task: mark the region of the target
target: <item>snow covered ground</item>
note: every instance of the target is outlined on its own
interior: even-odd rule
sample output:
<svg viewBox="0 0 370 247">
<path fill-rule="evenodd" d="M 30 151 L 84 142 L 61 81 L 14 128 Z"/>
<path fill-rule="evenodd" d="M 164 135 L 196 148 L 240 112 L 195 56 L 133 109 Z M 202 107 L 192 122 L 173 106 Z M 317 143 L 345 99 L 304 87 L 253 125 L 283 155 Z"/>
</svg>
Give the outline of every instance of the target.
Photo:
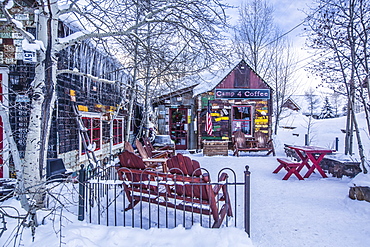
<svg viewBox="0 0 370 247">
<path fill-rule="evenodd" d="M 352 246 L 361 247 L 369 246 L 370 240 L 370 203 L 352 200 L 348 197 L 349 185 L 353 184 L 349 177 L 337 178 L 323 178 L 317 173 L 312 174 L 307 180 L 301 181 L 292 176 L 288 181 L 283 181 L 284 170 L 277 174 L 271 173 L 277 166 L 276 158 L 285 156 L 283 149 L 283 143 L 304 145 L 305 119 L 298 115 L 294 121 L 290 120 L 290 124 L 297 128 L 281 130 L 279 135 L 275 137 L 275 145 L 277 150 L 277 157 L 252 154 L 243 153 L 241 157 L 225 156 L 204 157 L 201 153 L 188 155 L 200 162 L 201 166 L 213 171 L 217 171 L 224 167 L 229 167 L 242 175 L 245 165 L 249 165 L 251 173 L 251 234 L 250 239 L 243 230 L 234 228 L 208 229 L 196 226 L 189 230 L 179 227 L 172 229 L 155 229 L 143 230 L 126 227 L 110 227 L 94 225 L 78 221 L 76 216 L 66 212 L 62 221 L 62 240 L 57 237 L 54 227 L 60 218 L 47 219 L 44 225 L 37 227 L 35 239 L 33 243 L 29 229 L 23 229 L 22 242 L 23 246 L 51 247 L 58 246 L 61 240 L 63 246 L 73 247 L 86 246 L 185 246 L 237 247 L 242 246 L 274 247 L 327 246 L 345 247 Z M 334 140 L 338 136 L 341 153 L 344 134 L 339 130 L 344 127 L 344 118 L 320 120 L 314 124 L 312 144 L 327 147 L 333 147 Z M 0 240 L 0 246 L 13 246 L 9 239 L 9 235 L 13 233 L 15 220 L 7 219 L 7 229 Z M 18 201 L 13 199 L 1 203 L 1 205 L 12 205 L 21 210 Z M 356 181 L 357 185 L 369 183 L 370 179 L 368 175 L 362 177 Z M 369 152 L 369 138 L 364 134 L 365 151 Z M 360 118 L 360 123 L 364 126 L 364 120 Z"/>
</svg>

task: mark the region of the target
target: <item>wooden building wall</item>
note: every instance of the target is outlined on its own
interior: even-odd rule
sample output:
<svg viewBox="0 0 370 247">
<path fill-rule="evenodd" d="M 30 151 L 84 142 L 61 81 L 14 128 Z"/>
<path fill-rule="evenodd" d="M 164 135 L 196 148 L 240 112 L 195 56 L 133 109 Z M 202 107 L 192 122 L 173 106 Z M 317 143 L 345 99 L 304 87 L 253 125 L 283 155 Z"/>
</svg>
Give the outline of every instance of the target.
<svg viewBox="0 0 370 247">
<path fill-rule="evenodd" d="M 224 78 L 221 81 L 214 89 L 202 94 L 198 98 L 198 146 L 201 148 L 203 140 L 227 140 L 231 141 L 232 135 L 235 130 L 235 120 L 233 114 L 233 107 L 243 106 L 252 110 L 250 122 L 251 126 L 251 132 L 247 136 L 253 137 L 255 132 L 259 131 L 270 137 L 271 133 L 272 117 L 272 97 L 271 88 L 242 60 L 235 68 L 231 70 L 229 74 Z M 205 130 L 206 116 L 208 104 L 210 104 L 213 129 L 213 134 L 209 136 Z"/>
</svg>

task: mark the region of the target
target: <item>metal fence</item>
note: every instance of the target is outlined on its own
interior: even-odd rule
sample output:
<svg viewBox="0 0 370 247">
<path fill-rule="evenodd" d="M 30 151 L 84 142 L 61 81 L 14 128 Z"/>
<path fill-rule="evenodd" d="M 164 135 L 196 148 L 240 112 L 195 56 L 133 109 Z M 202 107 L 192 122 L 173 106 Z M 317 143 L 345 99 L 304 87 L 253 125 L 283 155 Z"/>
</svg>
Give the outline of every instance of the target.
<svg viewBox="0 0 370 247">
<path fill-rule="evenodd" d="M 103 224 L 109 226 L 127 226 L 147 229 L 155 227 L 158 228 L 173 228 L 180 225 L 185 228 L 189 228 L 196 223 L 208 228 L 212 226 L 212 215 L 202 215 L 202 208 L 193 212 L 184 211 L 181 206 L 173 208 L 167 207 L 165 203 L 151 203 L 140 201 L 133 209 L 126 210 L 130 203 L 124 191 L 123 181 L 119 180 L 116 168 L 113 166 L 109 166 L 102 168 L 82 167 L 79 173 L 79 220 L 83 220 L 95 224 Z M 223 182 L 211 182 L 212 186 L 220 186 L 226 184 L 229 195 L 233 216 L 225 218 L 221 226 L 226 227 L 232 226 L 243 229 L 250 235 L 250 174 L 249 167 L 245 166 L 244 174 L 236 174 L 231 168 L 225 168 L 213 176 L 205 169 L 201 169 L 210 175 L 212 181 L 217 181 L 221 173 L 228 173 L 228 179 Z"/>
</svg>

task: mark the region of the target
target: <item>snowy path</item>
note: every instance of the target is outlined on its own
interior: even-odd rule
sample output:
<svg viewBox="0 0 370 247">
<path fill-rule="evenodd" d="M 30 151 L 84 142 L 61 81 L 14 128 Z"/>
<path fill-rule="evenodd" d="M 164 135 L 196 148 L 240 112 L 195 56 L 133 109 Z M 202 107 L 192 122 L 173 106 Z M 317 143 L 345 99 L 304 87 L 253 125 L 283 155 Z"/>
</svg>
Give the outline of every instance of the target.
<svg viewBox="0 0 370 247">
<path fill-rule="evenodd" d="M 287 181 L 280 180 L 285 174 L 283 170 L 278 174 L 271 174 L 277 166 L 276 157 L 248 156 L 238 157 L 204 157 L 200 155 L 194 155 L 193 158 L 199 160 L 202 166 L 212 170 L 227 166 L 236 170 L 241 173 L 247 163 L 250 167 L 252 192 L 251 197 L 252 208 L 251 231 L 251 238 L 254 245 L 259 247 L 282 246 L 334 246 L 339 247 L 358 246 L 369 246 L 370 240 L 370 203 L 351 200 L 348 196 L 348 183 L 350 179 L 346 177 L 341 179 L 329 177 L 324 179 L 317 173 L 301 182 L 293 176 Z"/>
</svg>

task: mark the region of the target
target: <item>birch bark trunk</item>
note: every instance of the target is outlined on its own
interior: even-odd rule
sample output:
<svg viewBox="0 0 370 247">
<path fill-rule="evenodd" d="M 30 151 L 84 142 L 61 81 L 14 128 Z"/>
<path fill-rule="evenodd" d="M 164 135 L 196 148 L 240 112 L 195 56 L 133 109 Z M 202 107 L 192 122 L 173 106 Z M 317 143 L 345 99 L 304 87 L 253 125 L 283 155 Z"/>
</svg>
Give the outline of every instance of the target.
<svg viewBox="0 0 370 247">
<path fill-rule="evenodd" d="M 7 107 L 5 106 L 0 102 L 0 115 L 2 119 L 2 122 L 5 135 L 9 144 L 10 152 L 11 152 L 17 176 L 17 182 L 16 193 L 20 196 L 21 200 L 21 204 L 24 209 L 28 210 L 29 206 L 24 189 L 23 170 L 23 166 L 21 158 L 20 159 L 18 148 L 16 142 L 15 143 L 13 132 L 11 131 L 11 127 L 9 119 L 9 112 Z"/>
<path fill-rule="evenodd" d="M 57 34 L 58 16 L 55 14 L 58 10 L 57 3 L 49 3 L 44 11 L 45 14 L 40 14 L 39 18 L 38 29 L 39 39 L 43 42 L 46 47 L 46 53 L 39 51 L 37 58 L 38 62 L 35 69 L 35 78 L 31 85 L 33 95 L 31 101 L 31 108 L 26 147 L 23 168 L 24 184 L 26 192 L 31 195 L 32 203 L 35 203 L 36 208 L 43 207 L 44 201 L 44 188 L 46 161 L 51 122 L 55 101 L 55 95 L 56 73 L 57 67 L 55 55 L 57 51 L 53 49 Z"/>
</svg>

